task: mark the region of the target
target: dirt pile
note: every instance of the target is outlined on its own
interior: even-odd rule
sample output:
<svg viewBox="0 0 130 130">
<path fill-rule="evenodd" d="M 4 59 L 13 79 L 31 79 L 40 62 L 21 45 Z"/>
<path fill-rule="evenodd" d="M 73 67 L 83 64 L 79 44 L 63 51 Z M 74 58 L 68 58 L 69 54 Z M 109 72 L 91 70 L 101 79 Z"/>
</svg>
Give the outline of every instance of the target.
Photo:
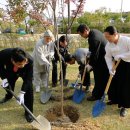
<svg viewBox="0 0 130 130">
<path fill-rule="evenodd" d="M 92 120 L 82 121 L 78 122 L 80 115 L 78 109 L 76 107 L 69 105 L 64 106 L 64 112 L 65 116 L 63 117 L 61 117 L 61 107 L 62 106 L 58 105 L 54 107 L 49 109 L 46 111 L 46 115 L 45 115 L 47 119 L 51 122 L 52 128 L 52 130 L 101 130 L 101 125 L 98 123 L 93 122 Z"/>
<path fill-rule="evenodd" d="M 95 123 L 88 121 L 82 121 L 84 122 L 74 123 L 69 122 L 71 123 L 67 123 L 59 127 L 60 126 L 52 126 L 52 130 L 101 130 L 101 128 L 100 124 Z"/>
<path fill-rule="evenodd" d="M 78 109 L 76 107 L 69 105 L 64 106 L 63 108 L 65 116 L 63 117 L 61 117 L 61 107 L 62 106 L 58 105 L 54 107 L 49 109 L 48 111 L 47 109 L 46 115 L 45 115 L 48 120 L 54 125 L 60 123 L 58 124 L 62 124 L 72 122 L 74 123 L 79 119 L 80 115 Z"/>
</svg>

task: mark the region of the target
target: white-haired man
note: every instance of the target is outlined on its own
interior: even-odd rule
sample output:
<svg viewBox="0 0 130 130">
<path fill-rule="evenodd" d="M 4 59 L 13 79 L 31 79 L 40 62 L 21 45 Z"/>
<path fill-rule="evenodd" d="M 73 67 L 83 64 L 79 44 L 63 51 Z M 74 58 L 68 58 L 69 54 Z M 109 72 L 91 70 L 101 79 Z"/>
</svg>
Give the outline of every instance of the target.
<svg viewBox="0 0 130 130">
<path fill-rule="evenodd" d="M 42 84 L 46 89 L 48 86 L 49 75 L 50 67 L 50 60 L 54 55 L 54 46 L 53 39 L 54 37 L 51 31 L 50 30 L 46 30 L 43 37 L 39 39 L 40 40 L 36 43 L 33 53 L 34 62 L 33 71 L 34 81 L 33 83 L 36 89 L 36 92 L 40 92 L 40 88 Z"/>
</svg>

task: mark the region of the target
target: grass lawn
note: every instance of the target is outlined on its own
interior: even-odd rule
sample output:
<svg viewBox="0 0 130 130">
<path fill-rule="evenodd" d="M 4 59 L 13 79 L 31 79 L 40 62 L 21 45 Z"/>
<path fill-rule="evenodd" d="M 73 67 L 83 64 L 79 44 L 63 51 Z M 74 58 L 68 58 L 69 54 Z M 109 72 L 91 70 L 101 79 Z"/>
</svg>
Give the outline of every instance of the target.
<svg viewBox="0 0 130 130">
<path fill-rule="evenodd" d="M 117 106 L 118 105 L 107 106 L 104 112 L 99 117 L 95 118 L 93 118 L 91 114 L 92 108 L 95 102 L 88 102 L 85 98 L 81 104 L 76 104 L 72 101 L 70 100 L 66 100 L 65 99 L 64 104 L 70 104 L 77 107 L 78 108 L 80 113 L 80 117 L 77 123 L 73 124 L 77 127 L 73 128 L 64 128 L 60 128 L 52 126 L 52 130 L 130 130 L 130 115 L 128 112 L 128 116 L 124 118 L 121 118 L 119 115 L 119 110 Z M 33 128 L 29 123 L 28 124 L 24 118 L 24 111 L 22 107 L 18 105 L 18 104 L 14 98 L 8 102 L 4 104 L 0 105 L 0 130 L 35 130 L 35 128 Z M 39 99 L 40 95 L 39 93 L 34 93 L 34 115 L 36 116 L 40 115 L 39 114 L 44 116 L 46 111 L 47 110 L 55 105 L 60 103 L 61 102 L 51 100 L 46 104 L 45 105 L 41 104 Z M 71 80 L 70 81 L 70 83 L 75 81 L 77 77 L 78 72 L 77 65 L 72 66 L 68 65 L 67 74 L 67 79 Z M 17 95 L 20 90 L 21 86 L 21 81 L 20 78 L 17 82 L 15 92 Z M 0 89 L 0 98 L 3 98 L 5 93 L 5 92 L 1 87 Z M 93 85 L 93 74 L 91 74 L 92 83 Z M 51 81 L 51 76 L 50 78 L 50 83 Z"/>
</svg>

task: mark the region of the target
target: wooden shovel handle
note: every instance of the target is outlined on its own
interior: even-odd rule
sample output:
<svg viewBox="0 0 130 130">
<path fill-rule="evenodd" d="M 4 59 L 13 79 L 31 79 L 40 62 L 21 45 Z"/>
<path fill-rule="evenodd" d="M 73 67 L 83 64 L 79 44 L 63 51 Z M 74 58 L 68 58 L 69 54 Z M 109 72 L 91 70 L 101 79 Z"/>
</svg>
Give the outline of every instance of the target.
<svg viewBox="0 0 130 130">
<path fill-rule="evenodd" d="M 85 66 L 82 78 L 81 83 L 83 84 L 86 72 L 87 69 L 86 64 Z"/>
<path fill-rule="evenodd" d="M 109 88 L 113 77 L 114 76 L 110 75 L 106 86 L 105 91 L 104 93 L 107 94 Z M 119 64 L 121 60 L 120 58 L 114 66 L 113 65 L 112 71 L 115 71 Z"/>
<path fill-rule="evenodd" d="M 87 66 L 89 63 L 89 59 L 86 58 L 85 61 L 85 65 L 83 74 L 81 82 L 83 84 L 86 72 L 87 68 Z"/>
</svg>

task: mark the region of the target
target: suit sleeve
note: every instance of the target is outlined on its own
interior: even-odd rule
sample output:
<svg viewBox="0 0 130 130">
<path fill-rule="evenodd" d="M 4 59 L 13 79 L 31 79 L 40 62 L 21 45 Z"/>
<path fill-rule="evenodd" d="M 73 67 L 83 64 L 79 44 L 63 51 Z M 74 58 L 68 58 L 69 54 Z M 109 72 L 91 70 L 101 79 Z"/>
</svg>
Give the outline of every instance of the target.
<svg viewBox="0 0 130 130">
<path fill-rule="evenodd" d="M 0 56 L 0 75 L 1 79 L 3 79 L 7 78 L 7 74 L 6 65 L 6 58 L 3 51 L 2 53 L 1 51 Z"/>
<path fill-rule="evenodd" d="M 26 92 L 29 88 L 30 87 L 32 87 L 33 73 L 33 61 L 31 60 L 29 64 L 26 64 L 28 65 L 24 68 L 23 73 L 24 73 L 22 77 L 23 81 L 23 82 L 21 90 L 22 91 Z"/>
<path fill-rule="evenodd" d="M 57 40 L 54 44 L 54 55 L 55 61 L 58 61 L 59 60 L 58 51 L 57 53 L 58 49 L 57 45 L 58 47 L 57 43 L 58 45 Z"/>
<path fill-rule="evenodd" d="M 91 53 L 89 64 L 92 66 L 96 63 L 98 59 L 98 55 L 100 50 L 99 46 L 100 44 L 100 42 L 94 39 L 90 39 L 92 40 L 89 40 L 89 50 Z M 99 48 L 99 49 L 98 50 L 98 48 Z"/>
</svg>

